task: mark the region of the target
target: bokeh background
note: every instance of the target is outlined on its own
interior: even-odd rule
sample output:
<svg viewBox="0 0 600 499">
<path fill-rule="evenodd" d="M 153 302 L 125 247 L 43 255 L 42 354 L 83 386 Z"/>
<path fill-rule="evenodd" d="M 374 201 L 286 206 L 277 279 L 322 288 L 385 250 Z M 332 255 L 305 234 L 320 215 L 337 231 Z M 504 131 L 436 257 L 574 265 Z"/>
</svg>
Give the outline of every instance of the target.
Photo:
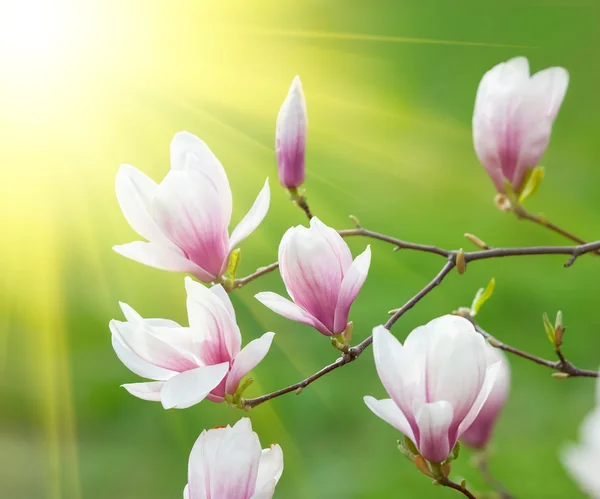
<svg viewBox="0 0 600 499">
<path fill-rule="evenodd" d="M 281 235 L 289 226 L 306 222 L 277 184 L 273 149 L 275 116 L 294 75 L 302 75 L 309 109 L 308 198 L 313 211 L 331 226 L 349 228 L 348 214 L 357 215 L 365 226 L 409 240 L 455 248 L 468 245 L 462 234 L 470 231 L 495 246 L 564 243 L 559 237 L 502 213 L 493 207 L 493 188 L 472 152 L 470 122 L 477 83 L 485 70 L 515 55 L 529 56 L 533 71 L 555 64 L 567 67 L 573 78 L 543 163 L 548 174 L 541 190 L 528 206 L 587 239 L 599 238 L 600 133 L 598 87 L 599 6 L 596 0 L 505 0 L 501 2 L 457 0 L 330 0 L 278 1 L 4 0 L 0 5 L 0 262 L 0 497 L 8 499 L 116 499 L 181 497 L 190 448 L 202 429 L 237 421 L 244 413 L 207 402 L 181 412 L 130 397 L 119 385 L 137 380 L 114 356 L 107 321 L 120 317 L 119 299 L 134 306 L 142 315 L 186 321 L 182 276 L 145 267 L 115 254 L 110 246 L 138 238 L 123 219 L 114 195 L 114 177 L 120 163 L 129 162 L 160 181 L 168 169 L 169 142 L 176 131 L 186 129 L 204 138 L 224 164 L 234 192 L 234 224 L 244 215 L 267 176 L 271 177 L 272 201 L 267 219 L 243 245 L 242 275 L 274 260 Z M 396 451 L 397 431 L 368 412 L 361 399 L 366 394 L 384 396 L 369 351 L 357 362 L 320 380 L 298 396 L 288 394 L 249 413 L 263 444 L 281 443 L 287 467 L 276 493 L 277 498 L 451 498 L 458 493 L 434 487 Z M 464 276 L 452 275 L 395 326 L 394 333 L 402 340 L 413 327 L 470 302 L 477 288 L 496 276 L 496 293 L 480 314 L 480 323 L 503 340 L 541 355 L 553 356 L 541 325 L 541 313 L 563 311 L 567 327 L 565 353 L 582 368 L 600 365 L 599 260 L 588 255 L 566 270 L 560 256 L 483 261 L 470 267 Z M 491 469 L 518 498 L 583 497 L 557 460 L 562 445 L 576 438 L 578 425 L 595 400 L 593 380 L 553 380 L 549 371 L 513 357 L 513 392 L 495 435 Z M 305 378 L 337 356 L 328 341 L 310 328 L 286 321 L 252 298 L 260 290 L 285 291 L 275 273 L 249 285 L 232 296 L 246 343 L 269 329 L 278 333 L 267 359 L 255 370 L 252 397 Z M 355 339 L 359 340 L 428 282 L 443 262 L 434 255 L 395 252 L 380 242 L 349 240 L 355 254 L 372 242 L 373 261 L 369 278 L 354 307 Z M 486 490 L 466 451 L 455 465 L 456 476 L 466 477 L 474 491 Z"/>
</svg>

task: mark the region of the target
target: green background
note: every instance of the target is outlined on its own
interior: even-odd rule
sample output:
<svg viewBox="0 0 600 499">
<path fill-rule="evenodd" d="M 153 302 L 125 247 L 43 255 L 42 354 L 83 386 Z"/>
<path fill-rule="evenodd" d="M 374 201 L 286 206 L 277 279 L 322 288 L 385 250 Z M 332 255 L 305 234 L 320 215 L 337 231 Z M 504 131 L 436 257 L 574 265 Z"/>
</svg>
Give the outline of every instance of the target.
<svg viewBox="0 0 600 499">
<path fill-rule="evenodd" d="M 507 0 L 502 2 L 450 0 L 312 0 L 239 2 L 85 2 L 80 5 L 82 48 L 50 73 L 26 80 L 5 63 L 0 105 L 1 159 L 0 216 L 2 227 L 0 299 L 0 498 L 114 499 L 182 497 L 190 448 L 202 429 L 236 422 L 245 413 L 206 401 L 190 409 L 165 411 L 160 405 L 130 397 L 119 385 L 138 380 L 117 359 L 110 345 L 109 319 L 122 317 L 117 302 L 125 301 L 146 317 L 166 317 L 186 323 L 183 277 L 146 267 L 116 255 L 110 246 L 138 239 L 123 218 L 114 195 L 114 176 L 120 163 L 131 163 L 159 181 L 167 171 L 169 143 L 175 131 L 186 129 L 205 139 L 228 171 L 234 197 L 234 225 L 249 208 L 266 177 L 271 177 L 272 205 L 265 221 L 242 245 L 242 275 L 276 259 L 278 241 L 288 227 L 306 222 L 277 184 L 273 149 L 275 116 L 294 75 L 302 75 L 310 119 L 306 185 L 310 207 L 324 222 L 338 228 L 350 228 L 349 213 L 357 216 L 365 227 L 408 240 L 449 248 L 470 247 L 462 233 L 473 232 L 493 246 L 564 244 L 562 238 L 495 209 L 493 187 L 473 153 L 470 125 L 477 83 L 487 69 L 518 54 L 529 57 L 533 72 L 557 64 L 571 71 L 571 85 L 556 123 L 551 144 L 542 162 L 547 171 L 543 187 L 527 206 L 589 240 L 599 237 L 597 217 L 600 206 L 598 59 L 600 8 L 595 0 Z M 285 470 L 276 492 L 277 498 L 457 498 L 455 490 L 434 488 L 396 449 L 397 432 L 364 407 L 363 395 L 384 396 L 369 349 L 360 360 L 323 378 L 299 395 L 286 395 L 248 413 L 265 447 L 277 441 L 284 450 Z M 600 363 L 599 260 L 588 255 L 566 270 L 563 257 L 549 256 L 476 262 L 461 276 L 454 274 L 398 322 L 393 331 L 401 341 L 414 327 L 471 302 L 476 289 L 496 277 L 496 293 L 480 313 L 480 324 L 506 342 L 552 359 L 541 321 L 542 312 L 563 311 L 567 327 L 564 352 L 580 367 L 593 368 Z M 583 379 L 555 380 L 547 369 L 512 357 L 512 394 L 495 432 L 491 469 L 518 498 L 583 497 L 557 460 L 561 447 L 577 437 L 578 426 L 594 402 L 594 381 Z M 300 380 L 337 358 L 327 339 L 311 329 L 277 316 L 252 298 L 258 291 L 286 292 L 276 272 L 232 294 L 245 344 L 267 331 L 277 332 L 270 353 L 254 372 L 255 382 L 246 395 L 257 396 Z M 354 238 L 349 243 L 355 255 L 371 242 L 373 253 L 370 275 L 351 312 L 356 342 L 422 288 L 444 263 L 438 256 L 391 250 L 388 244 Z M 454 466 L 454 477 L 465 477 L 474 491 L 486 490 L 466 451 Z M 57 10 L 72 8 L 57 0 Z"/>
</svg>

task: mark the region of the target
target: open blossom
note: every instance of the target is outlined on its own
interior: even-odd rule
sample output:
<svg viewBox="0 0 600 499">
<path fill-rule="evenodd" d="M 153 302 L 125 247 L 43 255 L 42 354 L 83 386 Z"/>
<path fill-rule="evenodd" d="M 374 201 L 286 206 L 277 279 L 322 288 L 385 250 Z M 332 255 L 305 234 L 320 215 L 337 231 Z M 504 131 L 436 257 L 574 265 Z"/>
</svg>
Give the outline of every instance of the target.
<svg viewBox="0 0 600 499">
<path fill-rule="evenodd" d="M 461 317 L 445 315 L 417 328 L 410 333 L 403 346 L 384 326 L 377 326 L 373 331 L 374 358 L 379 377 L 391 398 L 379 400 L 369 396 L 364 398 L 366 405 L 378 416 L 396 428 L 412 441 L 425 459 L 435 463 L 443 462 L 451 452 L 459 438 L 475 419 L 486 400 L 495 382 L 499 365 L 488 366 L 485 353 L 485 341 L 469 321 Z"/>
<path fill-rule="evenodd" d="M 157 184 L 146 175 L 132 166 L 122 165 L 116 176 L 116 194 L 124 216 L 134 230 L 149 242 L 139 241 L 113 247 L 116 252 L 141 263 L 164 270 L 191 273 L 203 282 L 209 283 L 214 281 L 226 271 L 230 253 L 238 244 L 255 230 L 268 211 L 270 195 L 267 181 L 250 210 L 237 226 L 230 236 L 228 232 L 232 211 L 232 195 L 226 174 L 220 162 L 203 141 L 188 132 L 178 132 L 171 142 L 171 168 L 161 183 Z"/>
<path fill-rule="evenodd" d="M 127 322 L 112 320 L 110 324 L 113 346 L 117 355 L 124 365 L 136 374 L 155 381 L 122 385 L 125 389 L 138 398 L 161 402 L 164 408 L 187 408 L 207 398 L 214 402 L 222 402 L 227 394 L 235 394 L 242 378 L 262 360 L 270 348 L 274 333 L 269 332 L 249 343 L 241 350 L 241 337 L 231 302 L 221 284 L 208 289 L 186 276 L 187 306 L 190 327 L 183 327 L 173 321 L 162 319 L 144 319 L 126 304 L 120 304 Z"/>
<path fill-rule="evenodd" d="M 461 437 L 462 442 L 471 447 L 479 449 L 484 448 L 487 444 L 492 434 L 496 422 L 501 413 L 510 391 L 510 367 L 507 358 L 501 350 L 486 343 L 486 356 L 488 365 L 499 363 L 497 378 L 487 399 L 474 421 Z"/>
<path fill-rule="evenodd" d="M 190 454 L 188 470 L 188 483 L 184 491 L 184 499 L 271 499 L 284 467 L 282 450 L 279 445 L 273 445 L 267 449 L 262 450 L 257 434 L 252 431 L 251 423 L 248 418 L 243 418 L 232 427 L 214 428 L 203 432 L 197 440 Z"/>
<path fill-rule="evenodd" d="M 600 499 L 600 473 L 598 472 L 600 465 L 600 381 L 597 381 L 596 388 L 596 406 L 586 418 L 580 428 L 580 444 L 572 444 L 565 448 L 561 454 L 561 458 L 564 466 L 578 483 L 582 490 L 595 499 Z"/>
<path fill-rule="evenodd" d="M 281 185 L 288 189 L 300 187 L 305 179 L 305 155 L 307 132 L 307 115 L 305 99 L 300 79 L 297 75 L 292 83 L 286 98 L 280 109 L 276 124 L 276 151 L 279 179 Z"/>
<path fill-rule="evenodd" d="M 284 235 L 279 245 L 279 261 L 281 275 L 287 290 L 293 302 L 272 292 L 262 292 L 255 295 L 259 301 L 277 313 L 292 320 L 310 325 L 323 334 L 329 336 L 339 334 L 345 331 L 351 306 L 358 294 L 368 274 L 371 255 L 369 247 L 353 261 L 350 249 L 337 231 L 325 225 L 317 218 L 313 217 L 310 222 L 310 228 L 299 226 L 290 228 Z"/>
<path fill-rule="evenodd" d="M 569 75 L 565 68 L 551 67 L 530 76 L 528 59 L 521 57 L 517 57 L 494 67 L 483 76 L 478 88 L 473 118 L 473 134 L 475 150 L 480 161 L 487 171 L 499 193 L 504 193 L 506 180 L 512 187 L 513 191 L 520 192 L 528 171 L 537 165 L 548 145 L 552 127 L 568 87 Z"/>
</svg>

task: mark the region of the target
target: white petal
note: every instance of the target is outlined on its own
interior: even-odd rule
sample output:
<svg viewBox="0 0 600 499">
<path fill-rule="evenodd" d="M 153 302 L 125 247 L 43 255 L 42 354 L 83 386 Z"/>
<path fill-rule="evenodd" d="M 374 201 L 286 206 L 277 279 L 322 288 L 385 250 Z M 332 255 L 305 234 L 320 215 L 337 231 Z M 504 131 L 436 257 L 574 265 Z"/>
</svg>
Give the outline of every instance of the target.
<svg viewBox="0 0 600 499">
<path fill-rule="evenodd" d="M 281 447 L 276 444 L 267 449 L 263 449 L 260 459 L 258 473 L 256 483 L 256 490 L 258 491 L 266 486 L 270 491 L 270 484 L 272 483 L 276 484 L 279 480 L 283 472 L 284 466 L 283 453 Z"/>
<path fill-rule="evenodd" d="M 352 263 L 352 255 L 347 244 L 337 231 L 323 223 L 318 217 L 315 216 L 310 219 L 310 229 L 321 235 L 327 242 L 344 272 L 349 268 Z"/>
<path fill-rule="evenodd" d="M 218 159 L 206 144 L 206 143 L 194 135 L 185 131 L 176 133 L 171 143 L 171 168 L 175 170 L 183 170 L 192 169 L 202 174 L 206 182 L 210 183 L 218 193 L 221 208 L 226 215 L 226 218 L 230 219 L 232 206 L 232 196 L 226 172 Z"/>
<path fill-rule="evenodd" d="M 502 367 L 501 362 L 497 362 L 487 368 L 484 382 L 478 395 L 471 408 L 458 427 L 458 434 L 459 436 L 469 428 L 479 413 L 487 399 L 497 379 Z"/>
<path fill-rule="evenodd" d="M 412 441 L 416 443 L 412 429 L 405 416 L 392 399 L 386 399 L 378 400 L 370 396 L 365 396 L 364 401 L 368 408 L 377 416 L 391 425 L 402 433 Z"/>
<path fill-rule="evenodd" d="M 238 327 L 227 306 L 216 294 L 200 284 L 186 276 L 185 283 L 187 295 L 187 305 L 189 321 L 191 327 L 205 332 L 206 339 L 211 352 L 204 352 L 211 357 L 203 357 L 206 363 L 222 362 L 226 360 L 232 360 L 239 354 L 241 342 L 241 335 Z"/>
<path fill-rule="evenodd" d="M 158 367 L 144 360 L 124 344 L 118 335 L 112 334 L 112 344 L 116 354 L 123 364 L 134 373 L 142 377 L 150 379 L 164 381 L 176 374 L 174 371 Z M 110 326 L 111 330 L 115 327 L 112 320 Z"/>
<path fill-rule="evenodd" d="M 217 387 L 226 375 L 229 369 L 229 364 L 225 362 L 217 365 L 201 367 L 181 373 L 167 381 L 161 393 L 161 401 L 165 409 L 177 408 L 181 409 L 189 407 L 198 403 L 203 400 L 210 391 Z"/>
<path fill-rule="evenodd" d="M 117 172 L 115 186 L 117 198 L 124 216 L 132 228 L 140 235 L 150 241 L 159 242 L 169 245 L 167 238 L 162 233 L 149 213 L 148 206 L 152 202 L 158 185 L 146 175 L 134 167 L 129 165 L 122 165 Z"/>
<path fill-rule="evenodd" d="M 235 310 L 234 309 L 228 293 L 225 290 L 221 284 L 211 286 L 210 291 L 213 293 L 222 301 L 234 321 L 236 320 Z"/>
<path fill-rule="evenodd" d="M 276 313 L 291 320 L 312 326 L 313 327 L 326 336 L 331 336 L 332 334 L 323 324 L 302 308 L 289 300 L 273 292 L 261 292 L 255 295 L 256 299 Z"/>
<path fill-rule="evenodd" d="M 231 394 L 235 393 L 242 378 L 252 370 L 257 365 L 261 362 L 269 350 L 274 336 L 274 332 L 267 332 L 259 338 L 248 343 L 235 358 L 226 382 L 226 393 Z"/>
<path fill-rule="evenodd" d="M 266 215 L 269 208 L 270 200 L 270 190 L 267 178 L 263 187 L 259 193 L 254 203 L 248 212 L 235 228 L 230 237 L 229 244 L 229 251 L 232 251 L 238 244 L 252 233 L 260 224 Z"/>
<path fill-rule="evenodd" d="M 271 499 L 274 495 L 276 484 L 276 480 L 270 480 L 261 487 L 256 489 L 256 492 L 249 499 Z"/>
<path fill-rule="evenodd" d="M 145 383 L 141 383 L 127 384 L 122 385 L 128 392 L 136 397 L 144 400 L 153 401 L 157 401 L 157 402 L 161 400 L 161 392 L 164 387 L 165 382 L 149 382 Z"/>
<path fill-rule="evenodd" d="M 192 274 L 205 283 L 212 282 L 216 277 L 211 275 L 194 263 L 186 258 L 180 250 L 163 246 L 156 243 L 149 242 L 136 241 L 128 244 L 113 246 L 113 250 L 121 255 L 143 264 L 163 270 L 178 272 L 184 272 Z"/>
<path fill-rule="evenodd" d="M 545 109 L 545 115 L 554 120 L 558 112 L 566 93 L 569 82 L 569 74 L 566 69 L 559 67 L 551 67 L 534 74 L 531 78 L 529 86 L 529 92 L 532 97 L 543 101 Z"/>
<path fill-rule="evenodd" d="M 207 431 L 205 429 L 196 441 L 190 454 L 188 469 L 188 483 L 190 499 L 206 499 L 209 491 L 211 476 L 211 468 L 214 463 L 221 444 L 225 437 L 231 430 L 229 426 L 222 428 L 214 428 Z"/>
<path fill-rule="evenodd" d="M 352 263 L 345 273 L 341 286 L 335 313 L 334 324 L 334 332 L 342 331 L 347 327 L 349 312 L 352 304 L 356 298 L 366 279 L 370 267 L 371 255 L 370 244 Z"/>
<path fill-rule="evenodd" d="M 383 385 L 390 396 L 398 403 L 403 387 L 402 372 L 401 368 L 406 357 L 403 353 L 403 346 L 384 326 L 378 326 L 373 329 L 373 349 L 376 368 Z M 410 422 L 410 414 L 404 414 Z M 402 411 L 406 410 L 399 405 Z"/>
<path fill-rule="evenodd" d="M 185 489 L 184 487 L 183 498 L 186 499 L 190 499 L 189 487 L 186 483 Z"/>
<path fill-rule="evenodd" d="M 417 412 L 417 422 L 420 434 L 417 446 L 424 458 L 432 462 L 440 463 L 447 458 L 456 442 L 449 442 L 449 428 L 453 419 L 453 413 L 452 406 L 447 401 L 439 401 L 437 402 L 424 404 Z"/>
</svg>

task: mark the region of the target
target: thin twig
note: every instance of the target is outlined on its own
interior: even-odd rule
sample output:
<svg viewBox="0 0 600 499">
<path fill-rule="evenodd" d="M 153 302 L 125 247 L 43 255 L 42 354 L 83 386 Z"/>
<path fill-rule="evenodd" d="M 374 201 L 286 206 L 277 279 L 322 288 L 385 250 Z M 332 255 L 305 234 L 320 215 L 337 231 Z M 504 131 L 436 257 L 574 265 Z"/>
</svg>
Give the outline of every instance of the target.
<svg viewBox="0 0 600 499">
<path fill-rule="evenodd" d="M 514 497 L 504 486 L 498 479 L 496 479 L 489 469 L 488 457 L 485 450 L 475 456 L 475 463 L 485 482 L 499 494 L 500 499 L 514 499 Z"/>
<path fill-rule="evenodd" d="M 542 215 L 535 215 L 528 211 L 521 205 L 519 205 L 513 210 L 518 219 L 530 221 L 548 229 L 568 239 L 581 245 L 586 244 L 586 241 L 555 224 L 551 222 Z M 594 253 L 600 255 L 600 252 L 596 251 Z"/>
<path fill-rule="evenodd" d="M 313 219 L 313 215 L 306 200 L 302 195 L 301 197 L 295 201 L 298 206 L 303 210 L 309 220 Z"/>
<path fill-rule="evenodd" d="M 465 496 L 471 499 L 476 499 L 476 497 L 470 492 L 461 484 L 458 484 L 452 481 L 448 477 L 438 478 L 437 480 L 440 485 L 451 488 L 460 492 Z"/>
<path fill-rule="evenodd" d="M 553 361 L 542 358 L 508 345 L 498 340 L 467 316 L 466 318 L 472 321 L 477 331 L 484 336 L 491 345 L 504 351 L 523 358 L 561 373 L 568 375 L 568 377 L 599 377 L 600 373 L 597 371 L 581 369 L 576 367 L 562 355 L 562 351 L 558 361 Z"/>
<path fill-rule="evenodd" d="M 275 262 L 271 264 L 258 269 L 253 273 L 243 278 L 237 279 L 235 280 L 233 288 L 234 289 L 240 288 L 252 281 L 258 278 L 279 268 L 279 262 Z"/>
<path fill-rule="evenodd" d="M 305 379 L 287 387 L 262 396 L 250 399 L 244 399 L 240 402 L 243 408 L 252 408 L 267 401 L 291 392 L 300 392 L 301 390 L 326 374 L 356 360 L 372 342 L 372 334 L 360 343 L 344 352 L 342 356 L 332 363 Z M 389 319 L 384 326 L 389 329 L 393 326 L 396 321 L 439 284 L 455 265 L 453 261 L 448 261 L 443 267 L 441 271 L 418 293 L 414 296 Z"/>
</svg>

